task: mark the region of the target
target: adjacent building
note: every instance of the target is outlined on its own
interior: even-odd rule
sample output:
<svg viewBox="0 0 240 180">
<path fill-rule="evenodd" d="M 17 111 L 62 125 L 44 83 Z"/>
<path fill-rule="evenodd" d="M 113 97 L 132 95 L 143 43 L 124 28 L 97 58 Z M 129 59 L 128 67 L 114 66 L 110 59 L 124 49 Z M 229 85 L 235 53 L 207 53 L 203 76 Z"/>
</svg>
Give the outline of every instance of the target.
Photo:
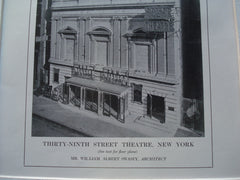
<svg viewBox="0 0 240 180">
<path fill-rule="evenodd" d="M 36 36 L 35 41 L 35 46 L 34 67 L 34 89 L 38 89 L 41 85 L 46 84 L 48 83 L 49 67 L 48 60 L 50 57 L 50 42 L 51 24 L 50 19 L 51 21 L 51 10 L 50 12 L 51 4 L 51 0 L 38 0 L 37 5 L 36 27 L 35 36 Z"/>
</svg>

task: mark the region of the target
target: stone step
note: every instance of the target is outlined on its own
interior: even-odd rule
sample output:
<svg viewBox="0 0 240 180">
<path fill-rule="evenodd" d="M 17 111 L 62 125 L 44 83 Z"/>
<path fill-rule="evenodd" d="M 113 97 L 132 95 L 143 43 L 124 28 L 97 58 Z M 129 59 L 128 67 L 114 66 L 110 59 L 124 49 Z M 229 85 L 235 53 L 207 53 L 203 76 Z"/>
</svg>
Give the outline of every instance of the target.
<svg viewBox="0 0 240 180">
<path fill-rule="evenodd" d="M 139 116 L 135 121 L 135 122 L 148 127 L 156 129 L 162 131 L 169 133 L 170 132 L 168 128 L 159 122 L 159 121 L 145 117 Z"/>
</svg>

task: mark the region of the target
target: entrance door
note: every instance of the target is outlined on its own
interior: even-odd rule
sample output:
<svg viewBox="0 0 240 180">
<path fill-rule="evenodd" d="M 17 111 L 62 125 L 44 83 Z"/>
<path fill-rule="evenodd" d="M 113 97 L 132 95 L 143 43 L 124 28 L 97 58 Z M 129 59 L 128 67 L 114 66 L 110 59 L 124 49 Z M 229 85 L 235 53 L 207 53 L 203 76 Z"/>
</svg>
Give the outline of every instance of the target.
<svg viewBox="0 0 240 180">
<path fill-rule="evenodd" d="M 154 118 L 160 121 L 160 123 L 165 123 L 165 105 L 164 98 L 159 96 L 152 95 L 148 95 L 147 102 L 147 114 L 152 118 Z"/>
<path fill-rule="evenodd" d="M 85 109 L 89 110 L 93 112 L 96 112 L 97 114 L 98 110 L 98 92 L 94 90 L 86 89 L 85 92 Z"/>
<path fill-rule="evenodd" d="M 81 96 L 80 98 L 81 94 L 81 88 L 79 87 L 74 86 L 70 86 L 70 91 L 71 89 L 70 96 L 70 102 L 75 106 L 80 107 L 81 103 Z"/>
<path fill-rule="evenodd" d="M 113 95 L 111 95 L 111 101 L 110 114 L 117 119 L 118 119 L 119 111 L 119 101 L 117 96 Z"/>
<path fill-rule="evenodd" d="M 103 115 L 110 116 L 110 94 L 103 93 Z"/>
<path fill-rule="evenodd" d="M 105 93 L 103 95 L 103 114 L 107 116 L 112 116 L 116 118 L 117 119 L 119 119 L 120 109 L 120 101 L 116 95 L 113 95 Z"/>
</svg>

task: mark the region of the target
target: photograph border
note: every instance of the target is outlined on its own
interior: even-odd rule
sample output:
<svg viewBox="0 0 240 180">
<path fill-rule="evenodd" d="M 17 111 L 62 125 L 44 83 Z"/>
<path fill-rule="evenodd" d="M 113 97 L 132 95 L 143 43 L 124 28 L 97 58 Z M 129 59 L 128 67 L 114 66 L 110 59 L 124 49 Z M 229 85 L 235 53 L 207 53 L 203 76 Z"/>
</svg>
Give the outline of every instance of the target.
<svg viewBox="0 0 240 180">
<path fill-rule="evenodd" d="M 124 169 L 128 168 L 135 169 L 172 169 L 201 168 L 213 168 L 214 166 L 213 153 L 213 137 L 212 116 L 212 101 L 211 80 L 211 71 L 210 62 L 209 31 L 208 11 L 209 12 L 208 6 L 208 2 L 209 1 L 205 0 L 206 1 L 200 0 L 200 12 L 202 12 L 201 7 L 201 3 L 205 3 L 206 5 L 206 21 L 207 27 L 206 25 L 207 31 L 206 29 L 207 41 L 207 46 L 208 52 L 206 53 L 208 58 L 206 59 L 208 64 L 209 70 L 208 68 L 209 78 L 209 89 L 210 99 L 208 100 L 210 104 L 210 111 L 209 109 L 210 115 L 210 123 L 211 127 L 209 128 L 210 130 L 210 137 L 211 147 L 211 158 L 212 156 L 211 162 L 212 162 L 211 166 L 200 166 L 192 167 L 194 166 L 188 167 L 134 167 L 130 166 L 118 167 L 95 167 L 91 166 L 89 167 L 83 166 L 85 167 L 77 166 L 46 166 L 26 165 L 26 149 L 27 127 L 28 129 L 27 124 L 28 110 L 29 106 L 32 106 L 32 104 L 29 104 L 29 93 L 32 97 L 33 96 L 32 89 L 29 89 L 29 62 L 30 54 L 32 46 L 30 41 L 31 37 L 30 33 L 32 29 L 31 30 L 32 23 L 31 25 L 32 18 L 37 18 L 35 17 L 31 17 L 33 10 L 33 0 L 30 0 L 30 8 L 29 19 L 28 34 L 28 38 L 27 59 L 26 79 L 25 110 L 25 114 L 24 141 L 24 159 L 23 166 L 26 167 L 38 167 L 59 168 L 93 168 L 120 169 Z M 206 119 L 204 115 L 204 124 L 205 134 L 206 132 Z M 204 104 L 204 113 L 205 111 L 205 95 L 203 96 Z M 99 137 L 102 139 L 111 138 L 109 137 Z M 207 138 L 206 135 L 202 137 L 196 137 L 199 138 Z M 125 138 L 123 137 L 115 137 L 118 138 Z M 203 88 L 203 93 L 205 89 L 206 88 Z M 173 137 L 166 137 L 169 138 L 175 138 Z M 202 29 L 202 24 L 201 25 L 201 31 Z M 203 48 L 202 50 L 202 55 L 203 53 Z M 201 18 L 201 23 L 202 23 L 202 19 Z M 203 32 L 201 32 L 202 36 Z M 202 60 L 202 64 L 203 66 L 203 62 Z M 203 76 L 203 80 L 204 82 L 204 78 Z M 205 85 L 204 83 L 203 81 L 203 85 Z M 83 138 L 87 138 L 89 137 L 85 137 Z M 162 137 L 158 137 L 156 138 L 160 138 Z M 203 46 L 203 44 L 200 45 Z M 40 137 L 43 138 L 45 137 Z M 152 137 L 147 137 L 150 138 Z"/>
</svg>

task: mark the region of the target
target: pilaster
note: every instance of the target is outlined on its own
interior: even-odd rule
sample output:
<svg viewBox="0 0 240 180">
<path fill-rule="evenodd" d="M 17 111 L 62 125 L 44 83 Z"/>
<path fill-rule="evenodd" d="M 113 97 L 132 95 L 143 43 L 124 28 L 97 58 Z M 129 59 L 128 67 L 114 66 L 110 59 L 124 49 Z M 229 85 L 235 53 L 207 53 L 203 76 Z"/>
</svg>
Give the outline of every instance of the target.
<svg viewBox="0 0 240 180">
<path fill-rule="evenodd" d="M 84 62 L 85 58 L 85 32 L 86 34 L 85 29 L 85 19 L 81 18 L 78 19 L 79 30 L 79 34 L 78 45 L 79 43 L 78 50 L 78 60 L 82 63 Z"/>
<path fill-rule="evenodd" d="M 91 51 L 91 46 L 90 37 L 86 35 L 84 36 L 85 38 L 85 63 L 90 63 L 91 57 L 91 53 L 90 49 Z M 91 18 L 89 17 L 88 16 L 85 20 L 84 18 L 85 22 L 85 34 L 90 31 L 91 23 Z"/>
<path fill-rule="evenodd" d="M 120 21 L 119 17 L 113 17 L 112 22 L 113 20 L 113 66 L 116 67 L 120 67 Z"/>
<path fill-rule="evenodd" d="M 120 45 L 120 54 L 121 68 L 127 68 L 128 64 L 127 63 L 127 55 L 128 49 L 127 44 L 127 40 L 123 35 L 127 33 L 128 24 L 127 17 L 123 17 L 120 21 L 120 42 L 121 40 Z"/>
<path fill-rule="evenodd" d="M 64 51 L 64 46 L 63 48 L 64 42 L 62 42 L 62 38 L 60 34 L 58 32 L 56 33 L 57 35 L 57 44 L 58 48 L 57 46 L 58 50 L 57 55 L 56 54 L 57 59 L 62 59 L 60 58 L 64 56 L 62 54 Z M 58 23 L 57 31 L 58 31 L 64 27 L 62 27 L 63 25 L 63 20 L 64 19 L 60 18 L 56 21 L 58 22 L 57 25 Z"/>
<path fill-rule="evenodd" d="M 51 32 L 52 32 L 51 35 L 51 56 L 52 58 L 56 58 L 56 41 L 57 27 L 56 28 L 57 24 L 57 20 L 56 18 L 52 18 L 51 23 L 52 21 L 51 28 L 52 29 Z"/>
</svg>

